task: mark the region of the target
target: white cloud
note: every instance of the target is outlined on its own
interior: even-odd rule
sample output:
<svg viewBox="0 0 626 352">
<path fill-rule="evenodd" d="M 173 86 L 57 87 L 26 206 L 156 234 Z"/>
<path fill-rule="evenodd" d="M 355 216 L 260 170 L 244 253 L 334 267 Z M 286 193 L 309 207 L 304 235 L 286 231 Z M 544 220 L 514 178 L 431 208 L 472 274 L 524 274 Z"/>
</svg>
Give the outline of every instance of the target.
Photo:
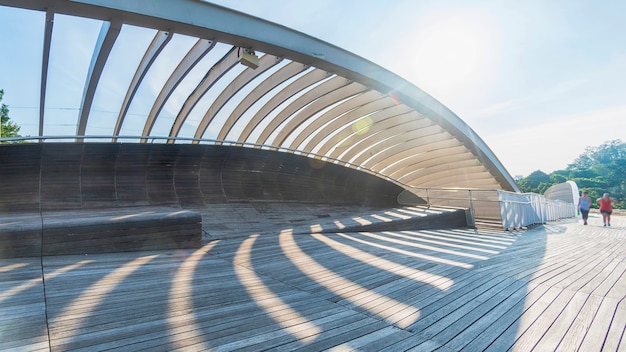
<svg viewBox="0 0 626 352">
<path fill-rule="evenodd" d="M 564 96 L 573 91 L 585 85 L 586 80 L 582 79 L 572 79 L 574 80 L 565 81 L 541 91 L 536 91 L 529 95 L 512 99 L 487 106 L 476 111 L 471 112 L 465 117 L 468 119 L 473 119 L 473 120 L 492 117 L 497 115 L 501 115 L 513 111 L 527 108 L 530 106 L 536 105 L 548 102 Z"/>
<path fill-rule="evenodd" d="M 626 104 L 603 109 L 556 117 L 540 125 L 531 125 L 525 128 L 502 131 L 500 133 L 481 136 L 512 175 L 527 175 L 536 170 L 541 170 L 547 173 L 564 168 L 575 160 L 589 146 L 597 146 L 609 140 L 620 139 L 626 142 Z"/>
</svg>

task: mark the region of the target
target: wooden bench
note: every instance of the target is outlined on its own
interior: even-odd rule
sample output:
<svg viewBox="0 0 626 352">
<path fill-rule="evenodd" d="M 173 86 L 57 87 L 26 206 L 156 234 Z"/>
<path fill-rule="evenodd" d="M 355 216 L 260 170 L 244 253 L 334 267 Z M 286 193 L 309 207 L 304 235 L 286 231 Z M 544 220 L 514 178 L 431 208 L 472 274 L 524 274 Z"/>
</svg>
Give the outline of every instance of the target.
<svg viewBox="0 0 626 352">
<path fill-rule="evenodd" d="M 0 258 L 10 258 L 38 256 L 41 254 L 42 220 L 41 215 L 38 213 L 8 213 L 0 214 Z"/>
<path fill-rule="evenodd" d="M 202 220 L 199 212 L 168 207 L 128 207 L 126 208 L 50 211 L 38 213 L 3 214 L 0 218 L 0 258 L 19 257 L 28 257 L 44 255 L 84 254 L 129 251 L 171 249 L 186 248 L 198 248 L 201 244 Z"/>
</svg>

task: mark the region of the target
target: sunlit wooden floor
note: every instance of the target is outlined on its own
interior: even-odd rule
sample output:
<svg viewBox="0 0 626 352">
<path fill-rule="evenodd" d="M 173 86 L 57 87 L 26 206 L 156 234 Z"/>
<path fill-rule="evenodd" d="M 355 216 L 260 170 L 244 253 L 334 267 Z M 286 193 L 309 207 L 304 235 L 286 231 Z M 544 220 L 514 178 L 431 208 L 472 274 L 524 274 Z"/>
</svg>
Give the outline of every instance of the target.
<svg viewBox="0 0 626 352">
<path fill-rule="evenodd" d="M 49 351 L 85 350 L 162 351 L 300 350 L 427 351 L 622 351 L 626 350 L 626 217 L 614 217 L 610 228 L 602 228 L 599 216 L 593 216 L 588 227 L 574 221 L 557 222 L 527 230 L 505 231 L 489 229 L 434 230 L 364 233 L 296 234 L 289 230 L 209 241 L 199 250 L 149 252 L 0 260 L 0 350 Z"/>
</svg>

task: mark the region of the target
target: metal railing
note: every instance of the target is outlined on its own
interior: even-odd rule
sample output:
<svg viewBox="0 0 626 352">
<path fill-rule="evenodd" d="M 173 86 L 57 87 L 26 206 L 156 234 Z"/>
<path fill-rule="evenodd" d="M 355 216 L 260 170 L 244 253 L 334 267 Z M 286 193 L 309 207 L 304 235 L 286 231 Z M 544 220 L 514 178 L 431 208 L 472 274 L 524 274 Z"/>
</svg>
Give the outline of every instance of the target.
<svg viewBox="0 0 626 352">
<path fill-rule="evenodd" d="M 477 221 L 494 222 L 500 223 L 504 229 L 519 228 L 535 224 L 543 224 L 549 221 L 555 221 L 576 216 L 576 205 L 562 201 L 546 199 L 543 195 L 532 193 L 518 193 L 493 189 L 427 188 L 409 186 L 405 192 L 409 192 L 418 197 L 425 200 L 426 205 L 460 207 L 468 209 L 468 225 L 473 226 Z M 408 205 L 407 200 L 412 199 L 405 194 L 398 198 L 400 202 Z"/>
</svg>

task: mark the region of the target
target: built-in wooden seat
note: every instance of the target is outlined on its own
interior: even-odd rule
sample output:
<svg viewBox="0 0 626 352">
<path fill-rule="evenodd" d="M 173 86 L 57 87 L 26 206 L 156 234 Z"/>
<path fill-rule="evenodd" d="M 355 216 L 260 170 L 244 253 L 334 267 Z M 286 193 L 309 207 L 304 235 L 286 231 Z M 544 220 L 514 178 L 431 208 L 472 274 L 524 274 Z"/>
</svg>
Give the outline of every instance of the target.
<svg viewBox="0 0 626 352">
<path fill-rule="evenodd" d="M 102 209 L 97 211 L 91 210 L 83 210 L 52 212 L 43 212 L 42 249 L 42 255 L 48 255 L 94 253 L 146 250 L 187 248 L 198 248 L 201 244 L 202 220 L 200 213 L 193 211 L 174 208 L 134 207 L 132 208 Z"/>
<path fill-rule="evenodd" d="M 40 213 L 36 212 L 29 212 L 27 213 L 10 213 L 0 214 L 0 258 L 24 257 L 39 256 L 41 252 L 42 226 L 42 219 Z"/>
<path fill-rule="evenodd" d="M 201 214 L 195 211 L 164 207 L 128 207 L 122 208 L 50 211 L 39 213 L 15 214 L 5 214 L 0 216 L 0 257 L 26 257 L 43 255 L 88 254 L 127 251 L 187 248 L 198 248 L 201 243 L 202 221 Z"/>
</svg>

